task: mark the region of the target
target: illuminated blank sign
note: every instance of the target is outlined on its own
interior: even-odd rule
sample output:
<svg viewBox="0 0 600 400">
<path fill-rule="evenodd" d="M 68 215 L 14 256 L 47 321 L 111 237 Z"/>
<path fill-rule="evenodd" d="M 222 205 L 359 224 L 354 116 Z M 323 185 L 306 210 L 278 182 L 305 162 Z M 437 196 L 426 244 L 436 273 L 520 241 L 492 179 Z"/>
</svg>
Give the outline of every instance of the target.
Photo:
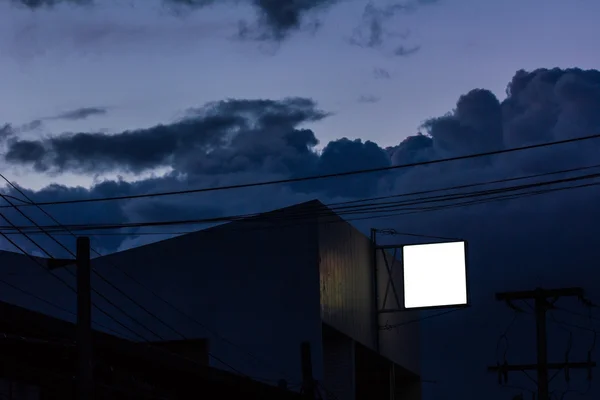
<svg viewBox="0 0 600 400">
<path fill-rule="evenodd" d="M 451 242 L 430 244 L 408 245 L 403 247 L 404 299 L 404 307 L 409 308 L 418 308 L 467 305 L 466 256 L 466 247 L 465 242 Z"/>
</svg>

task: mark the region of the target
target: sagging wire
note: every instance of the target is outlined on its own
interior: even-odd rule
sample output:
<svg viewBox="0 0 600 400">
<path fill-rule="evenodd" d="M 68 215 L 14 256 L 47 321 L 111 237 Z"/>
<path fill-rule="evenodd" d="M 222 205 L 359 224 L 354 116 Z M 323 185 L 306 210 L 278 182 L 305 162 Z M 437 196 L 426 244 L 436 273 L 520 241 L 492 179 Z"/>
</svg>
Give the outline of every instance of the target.
<svg viewBox="0 0 600 400">
<path fill-rule="evenodd" d="M 520 314 L 526 313 L 523 309 L 517 306 L 512 301 L 506 301 L 507 306 L 515 312 L 513 317 L 504 331 L 500 336 L 497 342 L 496 350 L 496 354 L 498 370 L 498 382 L 500 386 L 507 389 L 520 390 L 531 394 L 532 400 L 536 400 L 536 391 L 520 385 L 508 384 L 508 373 L 507 369 L 508 363 L 507 356 L 510 346 L 510 342 L 508 338 L 508 334 L 517 320 Z M 505 368 L 500 367 L 501 363 L 499 355 L 500 346 L 503 341 L 505 344 L 504 352 L 502 354 L 502 363 Z M 535 385 L 536 381 L 529 376 L 524 370 L 523 372 L 526 377 L 530 379 Z M 523 399 L 523 392 L 515 398 Z"/>
<path fill-rule="evenodd" d="M 592 343 L 587 353 L 587 362 L 591 364 L 592 355 L 595 350 L 597 342 L 597 331 L 594 329 L 593 322 L 595 319 L 593 315 L 593 308 L 600 308 L 600 306 L 596 305 L 593 301 L 583 296 L 579 296 L 579 301 L 585 306 L 587 310 L 588 328 L 593 334 L 592 339 Z M 588 368 L 588 376 L 587 374 L 588 387 L 586 393 L 590 390 L 591 386 L 592 377 L 592 368 Z"/>
<path fill-rule="evenodd" d="M 588 320 L 588 325 L 592 333 L 592 343 L 587 353 L 587 362 L 590 363 L 592 362 L 592 355 L 595 350 L 597 342 L 597 332 L 594 328 L 593 323 L 593 308 L 597 307 L 590 301 L 584 298 L 583 301 L 587 308 Z M 591 389 L 591 382 L 593 377 L 592 372 L 592 368 L 588 368 L 587 372 L 587 387 L 583 394 L 587 394 Z"/>
<path fill-rule="evenodd" d="M 553 313 L 549 313 L 550 319 L 558 325 L 558 326 L 569 334 L 567 348 L 565 352 L 565 365 L 568 365 L 573 345 L 573 333 L 571 329 L 566 328 L 564 323 L 556 319 Z M 570 381 L 570 371 L 569 367 L 565 366 L 564 371 L 565 376 L 565 380 L 569 385 Z M 557 370 L 551 378 L 550 376 L 549 382 L 551 382 L 558 374 L 562 370 Z"/>
<path fill-rule="evenodd" d="M 398 328 L 407 325 L 420 322 L 424 320 L 435 318 L 448 314 L 459 311 L 468 309 L 466 308 L 454 308 L 456 309 L 451 309 L 434 314 L 418 318 L 391 325 L 390 324 L 386 324 L 379 327 L 380 330 L 390 330 Z"/>
<path fill-rule="evenodd" d="M 500 348 L 501 343 L 504 342 L 505 346 L 504 351 L 502 357 L 502 362 L 507 363 L 507 354 L 510 346 L 510 342 L 507 335 L 512 327 L 516 321 L 518 314 L 514 314 L 513 317 L 507 327 L 498 339 L 496 347 L 496 352 L 497 364 L 501 363 L 500 362 L 500 358 L 498 355 Z"/>
<path fill-rule="evenodd" d="M 510 346 L 510 342 L 508 338 L 508 334 L 511 329 L 515 323 L 517 319 L 519 314 L 523 312 L 522 310 L 513 304 L 509 301 L 506 301 L 507 305 L 511 308 L 516 311 L 508 325 L 504 331 L 498 339 L 496 347 L 496 354 L 498 370 L 498 384 L 502 386 L 507 387 L 508 381 L 508 372 L 506 368 L 500 368 L 501 362 L 504 367 L 508 366 L 507 356 Z M 499 354 L 501 343 L 505 343 L 504 351 L 502 355 L 502 361 L 500 361 Z"/>
<path fill-rule="evenodd" d="M 598 320 L 593 317 L 593 308 L 600 308 L 587 298 L 581 297 L 579 299 L 587 309 L 588 327 L 579 326 L 562 322 L 560 324 L 587 331 L 592 332 L 592 342 L 587 354 L 587 362 L 591 363 L 593 353 L 596 347 L 598 333 L 593 324 L 593 320 Z M 567 389 L 563 391 L 553 391 L 551 396 L 556 396 L 558 400 L 563 400 L 567 394 L 573 393 L 582 396 L 587 395 L 591 389 L 592 373 L 592 368 L 588 366 L 587 373 L 588 371 L 586 382 L 587 380 L 586 390 L 578 390 L 570 388 L 570 381 L 567 381 Z M 585 315 L 577 313 L 564 309 L 560 309 L 558 310 L 566 311 L 574 315 L 584 316 Z M 555 393 L 560 392 L 560 397 Z"/>
<path fill-rule="evenodd" d="M 383 229 L 373 229 L 378 233 L 384 235 L 406 236 L 424 238 L 441 240 L 450 241 L 464 241 L 464 239 L 446 237 L 429 235 L 412 233 L 403 232 L 399 232 L 392 228 L 387 228 Z"/>
</svg>

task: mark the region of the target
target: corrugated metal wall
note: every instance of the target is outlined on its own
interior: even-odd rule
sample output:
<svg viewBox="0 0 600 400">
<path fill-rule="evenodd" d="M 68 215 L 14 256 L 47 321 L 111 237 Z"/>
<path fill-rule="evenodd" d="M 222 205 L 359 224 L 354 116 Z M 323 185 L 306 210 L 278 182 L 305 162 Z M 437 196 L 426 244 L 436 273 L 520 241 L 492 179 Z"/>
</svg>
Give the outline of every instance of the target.
<svg viewBox="0 0 600 400">
<path fill-rule="evenodd" d="M 249 223 L 236 223 L 152 244 L 93 260 L 92 265 L 108 279 L 139 303 L 189 338 L 208 338 L 213 355 L 251 377 L 275 381 L 284 377 L 290 382 L 301 382 L 300 342 L 310 340 L 313 353 L 315 378 L 322 379 L 322 350 L 319 287 L 317 229 L 315 224 L 279 224 L 271 222 L 268 229 L 256 229 Z M 91 284 L 119 307 L 154 331 L 160 338 L 131 320 L 120 311 L 94 294 L 93 301 L 130 328 L 151 341 L 182 339 L 179 335 L 142 310 L 94 275 Z M 11 274 L 3 274 L 4 279 L 75 313 L 75 295 L 26 259 L 20 258 L 9 264 L 16 268 Z M 0 290 L 0 299 L 64 319 L 73 320 L 73 316 L 51 307 L 10 288 Z M 174 310 L 123 274 L 120 269 L 126 270 L 129 275 L 178 307 L 200 324 Z M 93 320 L 131 338 L 132 334 L 94 309 Z M 54 273 L 74 285 L 74 278 L 62 269 Z M 229 369 L 213 357 L 211 364 L 220 368 Z"/>
<path fill-rule="evenodd" d="M 420 374 L 420 340 L 419 323 L 404 323 L 419 319 L 419 311 L 402 311 L 400 312 L 379 314 L 379 322 L 380 326 L 404 324 L 394 328 L 381 330 L 379 338 L 380 342 L 380 353 L 391 360 L 416 374 Z M 384 305 L 386 288 L 389 287 L 385 309 L 398 309 L 403 307 L 403 276 L 400 259 L 401 251 L 397 250 L 395 262 L 393 257 L 394 251 L 385 252 L 392 275 L 397 297 L 393 293 L 392 286 L 388 285 L 389 275 L 382 250 L 377 250 L 377 259 L 378 297 L 379 309 L 383 309 Z M 400 305 L 396 300 L 400 300 Z"/>
<path fill-rule="evenodd" d="M 371 239 L 338 217 L 328 215 L 320 219 L 319 230 L 320 276 L 321 286 L 321 306 L 323 321 L 351 337 L 368 348 L 376 350 L 377 333 L 379 341 L 379 350 L 382 355 L 402 366 L 418 374 L 420 370 L 419 323 L 413 323 L 396 328 L 377 332 L 376 326 L 400 324 L 420 317 L 417 311 L 405 311 L 397 313 L 376 315 L 375 306 L 375 291 L 373 285 L 374 256 Z M 377 251 L 377 280 L 378 308 L 382 308 L 389 275 L 381 251 Z M 399 300 L 403 297 L 403 277 L 398 259 L 393 267 L 393 278 Z M 386 308 L 401 308 L 403 304 L 398 304 L 390 287 Z M 392 260 L 392 253 L 388 251 L 388 260 Z M 399 250 L 396 258 L 401 256 Z"/>
<path fill-rule="evenodd" d="M 323 321 L 364 345 L 374 349 L 376 345 L 376 335 L 374 313 L 374 289 L 372 283 L 372 256 L 370 240 L 349 224 L 336 217 L 329 217 L 321 220 L 319 226 L 320 279 L 321 289 L 321 310 Z M 330 222 L 336 220 L 342 222 Z"/>
</svg>

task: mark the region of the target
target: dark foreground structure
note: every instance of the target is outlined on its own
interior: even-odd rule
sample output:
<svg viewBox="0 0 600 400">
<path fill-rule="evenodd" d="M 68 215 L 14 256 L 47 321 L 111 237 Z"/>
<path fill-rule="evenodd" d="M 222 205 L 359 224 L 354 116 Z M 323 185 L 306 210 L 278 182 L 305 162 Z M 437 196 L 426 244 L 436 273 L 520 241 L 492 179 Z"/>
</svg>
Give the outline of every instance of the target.
<svg viewBox="0 0 600 400">
<path fill-rule="evenodd" d="M 273 392 L 279 380 L 286 379 L 295 390 L 309 375 L 319 382 L 327 400 L 421 400 L 419 311 L 403 309 L 403 271 L 394 251 L 377 248 L 374 238 L 366 236 L 322 203 L 311 201 L 92 259 L 91 296 L 94 305 L 111 313 L 91 312 L 92 327 L 109 335 L 96 334 L 95 345 L 96 374 L 109 386 L 127 389 L 149 386 L 148 392 L 172 393 L 174 386 L 188 397 L 214 391 L 219 398 L 227 397 L 233 389 L 239 393 Z M 64 283 L 75 288 L 77 271 L 74 265 L 38 264 L 26 255 L 0 250 L 0 300 L 67 322 L 75 322 L 78 298 Z M 56 324 L 31 322 L 32 330 L 15 332 L 22 336 L 61 342 L 62 346 L 18 343 L 5 346 L 9 349 L 40 347 L 52 361 L 40 367 L 53 372 L 74 373 L 73 342 L 63 343 L 67 333 L 56 335 L 37 331 L 36 326 Z M 304 371 L 300 348 L 307 341 L 310 350 L 311 375 Z M 240 379 L 239 374 L 271 384 L 269 389 Z M 167 351 L 185 353 L 186 359 L 166 357 Z M 51 299 L 55 307 L 49 307 L 39 299 Z M 13 357 L 19 359 L 22 350 L 14 350 Z M 35 294 L 36 299 L 24 294 L 24 290 Z M 139 396 L 146 391 L 134 389 Z M 207 366 L 200 372 L 199 363 Z M 267 400 L 271 394 L 259 395 Z"/>
<path fill-rule="evenodd" d="M 96 331 L 94 335 L 94 357 L 95 399 L 186 399 L 191 397 L 212 398 L 274 399 L 291 400 L 305 398 L 299 394 L 208 366 L 207 346 L 200 341 L 183 341 L 157 344 L 133 342 Z M 17 400 L 76 399 L 76 390 L 77 357 L 75 343 L 75 326 L 67 322 L 0 301 L 0 398 Z"/>
</svg>

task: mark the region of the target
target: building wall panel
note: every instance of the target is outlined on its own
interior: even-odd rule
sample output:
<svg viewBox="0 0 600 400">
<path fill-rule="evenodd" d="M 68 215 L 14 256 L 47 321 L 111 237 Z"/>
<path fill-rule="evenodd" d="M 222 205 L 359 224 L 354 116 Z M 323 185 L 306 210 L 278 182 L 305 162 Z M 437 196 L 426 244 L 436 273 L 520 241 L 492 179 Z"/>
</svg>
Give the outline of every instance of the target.
<svg viewBox="0 0 600 400">
<path fill-rule="evenodd" d="M 319 228 L 320 279 L 321 289 L 321 312 L 324 322 L 354 339 L 367 347 L 376 348 L 376 335 L 374 313 L 374 291 L 371 267 L 373 263 L 370 240 L 349 224 L 336 217 L 322 219 Z"/>
<path fill-rule="evenodd" d="M 405 368 L 417 374 L 420 374 L 420 337 L 419 322 L 415 322 L 420 316 L 418 311 L 401 311 L 392 313 L 383 313 L 379 315 L 379 325 L 383 327 L 379 337 L 381 354 Z M 395 253 L 391 251 L 382 252 L 378 249 L 376 262 L 378 286 L 378 299 L 379 309 L 403 309 L 403 274 L 400 260 L 401 256 L 400 249 Z M 389 266 L 394 284 L 394 288 L 390 283 L 388 267 Z M 386 288 L 388 293 L 386 298 Z"/>
<path fill-rule="evenodd" d="M 389 284 L 389 274 L 381 251 L 374 252 L 370 238 L 336 216 L 329 215 L 322 218 L 319 225 L 319 239 L 321 298 L 321 308 L 324 322 L 350 336 L 363 345 L 374 350 L 379 346 L 379 353 L 407 369 L 418 374 L 420 370 L 419 323 L 405 323 L 419 318 L 419 313 L 415 311 L 406 311 L 377 315 L 376 309 L 382 309 L 386 300 L 385 308 L 402 308 L 403 288 L 403 280 L 400 262 L 400 252 L 396 252 L 396 261 L 392 262 L 393 252 L 386 252 L 389 265 L 391 269 L 396 295 Z M 392 329 L 377 329 L 376 326 L 394 325 L 403 324 Z M 376 273 L 377 285 L 376 293 L 373 283 L 374 269 Z M 384 293 L 389 285 L 387 300 Z"/>
</svg>

